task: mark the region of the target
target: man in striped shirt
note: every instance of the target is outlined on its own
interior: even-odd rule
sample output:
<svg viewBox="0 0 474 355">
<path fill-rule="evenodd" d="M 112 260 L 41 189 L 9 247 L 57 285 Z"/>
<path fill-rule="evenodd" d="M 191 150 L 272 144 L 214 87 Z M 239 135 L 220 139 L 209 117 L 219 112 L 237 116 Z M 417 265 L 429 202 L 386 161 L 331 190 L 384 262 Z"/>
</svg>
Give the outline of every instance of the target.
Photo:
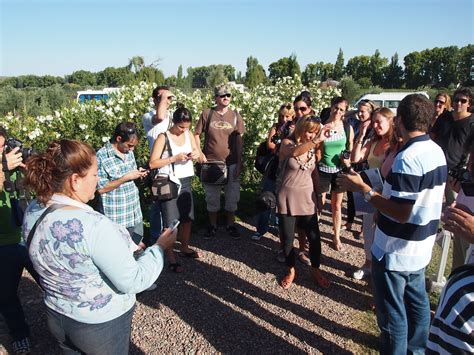
<svg viewBox="0 0 474 355">
<path fill-rule="evenodd" d="M 429 300 L 425 288 L 425 268 L 429 262 L 440 218 L 447 173 L 446 161 L 442 149 L 430 139 L 426 132 L 434 110 L 432 103 L 422 95 L 413 94 L 404 98 L 398 108 L 395 123 L 403 138 L 404 144 L 396 157 L 381 193 L 372 190 L 356 172 L 338 177 L 338 181 L 350 190 L 362 192 L 366 200 L 378 209 L 377 227 L 372 248 L 373 260 L 372 272 L 378 324 L 381 331 L 380 340 L 380 350 L 381 354 L 423 353 L 427 343 L 430 318 Z"/>
</svg>

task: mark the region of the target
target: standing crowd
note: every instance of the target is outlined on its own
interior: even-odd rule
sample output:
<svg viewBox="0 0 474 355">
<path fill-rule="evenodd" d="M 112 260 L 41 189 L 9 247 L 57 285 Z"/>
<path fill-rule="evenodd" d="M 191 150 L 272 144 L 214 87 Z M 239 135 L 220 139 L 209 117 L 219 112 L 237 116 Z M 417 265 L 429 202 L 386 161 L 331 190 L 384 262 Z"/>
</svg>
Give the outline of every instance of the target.
<svg viewBox="0 0 474 355">
<path fill-rule="evenodd" d="M 437 95 L 433 103 L 420 94 L 409 95 L 400 102 L 396 114 L 369 101 L 360 101 L 356 111 L 348 111 L 348 100 L 335 96 L 319 118 L 312 107 L 311 94 L 306 91 L 280 107 L 278 120 L 271 128 L 263 145 L 268 163 L 260 170 L 263 174 L 255 232 L 250 238 L 257 241 L 266 235 L 273 215 L 279 230 L 280 248 L 278 260 L 287 264 L 279 285 L 290 290 L 296 276 L 296 259 L 310 266 L 313 281 L 318 288 L 331 288 L 331 280 L 321 269 L 321 237 L 319 219 L 325 207 L 331 210 L 334 249 L 339 252 L 345 250 L 340 236 L 342 228 L 353 232 L 355 238 L 363 238 L 365 257 L 352 276 L 356 279 L 371 278 L 377 322 L 381 331 L 380 353 L 474 352 L 473 328 L 474 282 L 474 171 L 472 167 L 474 140 L 471 90 L 459 87 L 452 97 L 444 93 Z M 180 258 L 201 258 L 202 254 L 190 246 L 194 207 L 191 181 L 197 169 L 204 191 L 209 223 L 204 238 L 216 239 L 224 232 L 234 239 L 241 238 L 235 219 L 239 201 L 245 124 L 239 113 L 229 107 L 233 95 L 229 86 L 221 85 L 214 90 L 215 107 L 203 110 L 192 132 L 193 119 L 189 110 L 181 105 L 172 113 L 170 109 L 174 96 L 168 87 L 157 87 L 151 92 L 155 108 L 143 116 L 143 127 L 151 150 L 148 167 L 138 167 L 133 152 L 140 139 L 138 128 L 131 121 L 118 124 L 107 143 L 96 152 L 88 143 L 64 139 L 50 143 L 45 151 L 33 154 L 23 161 L 25 152 L 10 147 L 6 131 L 0 127 L 0 150 L 2 157 L 0 180 L 0 277 L 5 288 L 0 297 L 0 310 L 10 331 L 14 353 L 30 352 L 29 331 L 17 293 L 21 273 L 25 267 L 43 290 L 49 328 L 64 353 L 128 354 L 132 317 L 137 293 L 153 290 L 166 261 L 170 272 L 183 273 Z M 440 225 L 454 235 L 453 275 L 449 280 L 432 323 L 425 283 L 425 273 Z M 149 178 L 154 199 L 150 209 L 150 239 L 146 246 L 143 240 L 144 230 L 139 191 L 135 181 Z M 24 186 L 37 197 L 24 210 L 20 203 Z M 362 233 L 352 231 L 355 215 L 362 215 Z M 219 230 L 218 216 L 223 206 L 225 214 L 225 230 Z M 343 216 L 343 196 L 347 197 L 347 215 Z M 88 203 L 95 197 L 99 202 L 94 210 Z M 181 241 L 178 253 L 173 248 L 177 238 Z M 370 176 L 380 177 L 379 185 Z M 298 250 L 294 246 L 295 236 L 298 241 Z"/>
</svg>

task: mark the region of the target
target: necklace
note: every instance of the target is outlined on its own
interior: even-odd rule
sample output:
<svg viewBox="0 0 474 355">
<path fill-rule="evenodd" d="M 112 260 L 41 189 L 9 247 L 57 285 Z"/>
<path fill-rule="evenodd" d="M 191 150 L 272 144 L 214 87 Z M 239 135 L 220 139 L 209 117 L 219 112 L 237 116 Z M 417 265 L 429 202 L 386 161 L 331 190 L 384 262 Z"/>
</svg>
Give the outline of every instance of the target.
<svg viewBox="0 0 474 355">
<path fill-rule="evenodd" d="M 301 157 L 301 156 L 296 157 L 296 159 L 299 165 L 300 165 L 300 169 L 305 170 L 306 170 L 314 166 L 315 162 L 315 161 L 313 158 L 315 154 L 315 152 L 314 147 L 307 152 L 307 159 L 305 162 Z"/>
</svg>

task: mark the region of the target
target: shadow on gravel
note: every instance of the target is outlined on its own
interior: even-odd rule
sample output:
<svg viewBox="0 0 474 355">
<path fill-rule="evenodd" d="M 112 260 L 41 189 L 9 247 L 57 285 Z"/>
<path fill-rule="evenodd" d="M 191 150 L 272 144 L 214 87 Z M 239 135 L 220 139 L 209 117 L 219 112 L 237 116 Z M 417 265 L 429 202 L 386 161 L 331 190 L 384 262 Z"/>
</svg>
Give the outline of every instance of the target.
<svg viewBox="0 0 474 355">
<path fill-rule="evenodd" d="M 165 287 L 173 288 L 173 292 L 153 293 L 142 294 L 139 299 L 144 304 L 156 308 L 163 304 L 177 313 L 180 318 L 204 336 L 207 340 L 217 351 L 225 353 L 289 353 L 296 354 L 305 352 L 291 343 L 293 338 L 323 352 L 336 352 L 340 354 L 351 353 L 336 344 L 270 311 L 262 302 L 270 304 L 310 321 L 330 331 L 339 331 L 340 325 L 316 314 L 310 310 L 265 291 L 230 273 L 221 269 L 197 260 L 193 273 L 187 273 L 184 282 L 177 282 L 173 285 L 166 285 L 168 277 L 161 277 L 158 281 L 158 289 Z M 272 331 L 261 326 L 261 322 L 267 323 L 278 330 Z M 351 336 L 354 336 L 354 330 L 350 328 Z"/>
</svg>

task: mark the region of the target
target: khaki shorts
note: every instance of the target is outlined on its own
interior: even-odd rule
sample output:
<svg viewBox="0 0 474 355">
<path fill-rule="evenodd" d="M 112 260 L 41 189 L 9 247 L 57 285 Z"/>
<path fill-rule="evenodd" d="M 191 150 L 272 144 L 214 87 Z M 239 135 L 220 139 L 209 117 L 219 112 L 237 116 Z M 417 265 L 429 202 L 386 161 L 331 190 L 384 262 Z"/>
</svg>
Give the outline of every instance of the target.
<svg viewBox="0 0 474 355">
<path fill-rule="evenodd" d="M 216 212 L 220 211 L 221 192 L 224 188 L 225 204 L 224 209 L 228 212 L 235 212 L 240 198 L 240 177 L 235 178 L 234 176 L 236 167 L 236 164 L 234 164 L 229 166 L 228 177 L 228 183 L 225 185 L 214 185 L 202 184 L 205 191 L 205 198 L 208 212 Z"/>
</svg>

